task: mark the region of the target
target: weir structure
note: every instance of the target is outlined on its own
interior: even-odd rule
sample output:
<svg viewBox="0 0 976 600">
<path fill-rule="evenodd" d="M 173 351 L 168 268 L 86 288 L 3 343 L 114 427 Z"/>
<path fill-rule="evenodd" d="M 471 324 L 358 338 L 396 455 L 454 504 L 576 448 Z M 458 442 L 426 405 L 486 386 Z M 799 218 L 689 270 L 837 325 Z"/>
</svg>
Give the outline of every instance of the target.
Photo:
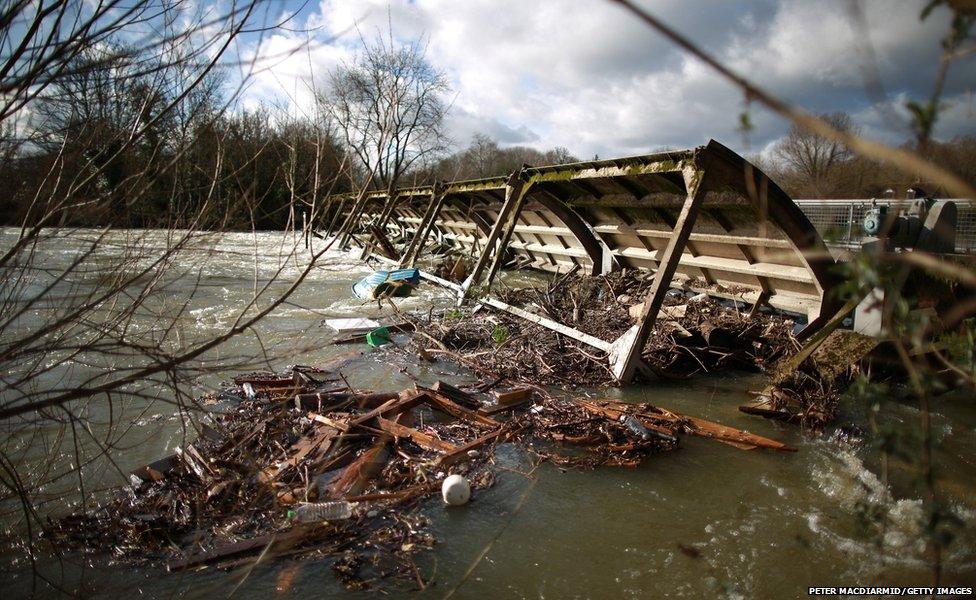
<svg viewBox="0 0 976 600">
<path fill-rule="evenodd" d="M 423 278 L 457 292 L 459 303 L 469 301 L 514 314 L 603 351 L 618 382 L 629 382 L 643 366 L 640 356 L 669 289 L 676 288 L 751 304 L 754 309 L 765 305 L 808 318 L 802 337 L 815 332 L 837 310 L 831 291 L 836 282 L 830 268 L 834 263 L 821 237 L 793 200 L 762 172 L 739 155 L 714 140 L 698 148 L 624 158 L 539 167 L 524 166 L 507 176 L 330 197 L 324 216 L 342 248 L 354 240 L 363 246 L 363 260 L 369 257 L 374 244 L 363 242 L 363 236 L 377 236 L 394 248 L 397 261 L 372 252 L 374 257 L 400 267 L 415 267 L 428 246 L 450 247 L 470 256 L 475 264 L 461 284 L 421 271 Z M 597 275 L 624 268 L 654 272 L 653 282 L 632 327 L 616 340 L 601 340 L 527 309 L 502 302 L 490 294 L 500 269 L 515 267 L 563 273 L 578 268 L 582 273 Z"/>
</svg>

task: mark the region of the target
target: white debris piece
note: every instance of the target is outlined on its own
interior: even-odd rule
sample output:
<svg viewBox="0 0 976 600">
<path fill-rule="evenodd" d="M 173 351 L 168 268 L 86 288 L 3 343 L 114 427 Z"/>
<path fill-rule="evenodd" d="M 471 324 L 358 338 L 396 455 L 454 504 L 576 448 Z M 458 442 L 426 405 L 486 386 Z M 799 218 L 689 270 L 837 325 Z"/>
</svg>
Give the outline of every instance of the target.
<svg viewBox="0 0 976 600">
<path fill-rule="evenodd" d="M 469 501 L 471 493 L 469 481 L 465 477 L 456 474 L 450 476 L 445 479 L 442 485 L 442 496 L 445 503 L 449 505 L 456 506 L 465 504 Z"/>
<path fill-rule="evenodd" d="M 352 334 L 359 333 L 364 333 L 380 327 L 379 323 L 371 319 L 365 318 L 340 318 L 336 319 L 329 319 L 324 322 L 335 331 L 341 333 L 348 333 Z"/>
</svg>

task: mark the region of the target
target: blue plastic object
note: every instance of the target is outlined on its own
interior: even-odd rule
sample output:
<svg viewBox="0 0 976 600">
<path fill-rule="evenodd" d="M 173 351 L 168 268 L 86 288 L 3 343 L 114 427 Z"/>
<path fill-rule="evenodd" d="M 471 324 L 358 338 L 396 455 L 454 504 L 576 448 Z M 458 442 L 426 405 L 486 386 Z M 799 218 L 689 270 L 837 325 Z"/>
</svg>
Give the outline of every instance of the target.
<svg viewBox="0 0 976 600">
<path fill-rule="evenodd" d="M 364 300 L 392 297 L 407 297 L 420 282 L 420 272 L 416 269 L 400 269 L 392 271 L 378 270 L 354 284 L 352 288 L 354 295 Z"/>
</svg>

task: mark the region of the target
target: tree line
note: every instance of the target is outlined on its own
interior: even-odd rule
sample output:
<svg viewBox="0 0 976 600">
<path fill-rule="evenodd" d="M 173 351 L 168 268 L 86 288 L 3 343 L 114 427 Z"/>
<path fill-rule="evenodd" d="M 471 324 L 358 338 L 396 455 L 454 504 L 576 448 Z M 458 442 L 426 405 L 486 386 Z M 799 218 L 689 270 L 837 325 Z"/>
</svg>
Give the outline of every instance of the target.
<svg viewBox="0 0 976 600">
<path fill-rule="evenodd" d="M 467 147 L 455 152 L 444 128 L 451 88 L 445 75 L 427 61 L 422 43 L 400 45 L 389 39 L 364 40 L 359 57 L 330 73 L 328 90 L 317 92 L 312 110 L 299 114 L 285 107 L 238 108 L 236 92 L 219 69 L 202 73 L 177 48 L 154 68 L 146 69 L 138 50 L 116 42 L 87 46 L 71 60 L 64 76 L 56 78 L 28 105 L 31 122 L 28 134 L 19 136 L 10 114 L 0 133 L 0 179 L 7 183 L 0 190 L 0 224 L 30 225 L 44 214 L 49 226 L 188 227 L 277 230 L 298 224 L 300 216 L 327 195 L 361 189 L 428 184 L 438 180 L 459 180 L 507 174 L 524 164 L 541 165 L 579 161 L 566 147 L 542 151 L 526 146 L 503 147 L 486 134 L 476 134 Z M 899 196 L 908 186 L 924 184 L 891 167 L 857 156 L 841 144 L 794 126 L 770 153 L 752 159 L 795 198 L 882 197 L 890 188 Z M 976 137 L 965 137 L 905 145 L 972 182 L 976 182 Z M 839 129 L 857 131 L 849 116 L 839 113 L 822 117 Z M 39 198 L 61 207 L 52 216 Z"/>
<path fill-rule="evenodd" d="M 889 164 L 881 163 L 856 155 L 842 144 L 793 125 L 767 156 L 753 157 L 753 161 L 794 198 L 882 198 L 889 195 L 902 199 L 909 187 L 920 187 L 932 196 L 947 197 L 947 191 L 938 183 L 927 181 L 917 176 L 906 176 L 904 172 Z M 976 136 L 957 136 L 949 140 L 915 139 L 904 143 L 903 148 L 945 168 L 971 184 L 976 184 Z M 849 116 L 843 113 L 821 114 L 821 119 L 840 130 L 859 134 L 858 128 Z"/>
</svg>

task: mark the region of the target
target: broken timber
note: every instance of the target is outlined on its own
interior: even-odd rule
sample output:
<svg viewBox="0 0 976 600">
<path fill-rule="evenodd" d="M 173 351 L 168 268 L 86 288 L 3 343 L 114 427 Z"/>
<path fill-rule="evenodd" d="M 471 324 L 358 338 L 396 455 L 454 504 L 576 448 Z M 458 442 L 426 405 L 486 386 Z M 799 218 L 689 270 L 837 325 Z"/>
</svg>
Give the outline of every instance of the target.
<svg viewBox="0 0 976 600">
<path fill-rule="evenodd" d="M 829 293 L 837 282 L 828 270 L 833 263 L 821 237 L 794 202 L 761 171 L 717 141 L 698 148 L 636 157 L 540 167 L 523 166 L 509 176 L 438 184 L 434 186 L 362 193 L 354 197 L 337 196 L 328 201 L 338 207 L 326 211 L 329 215 L 345 210 L 340 242 L 347 242 L 351 233 L 381 228 L 394 245 L 398 240 L 403 249 L 399 262 L 378 255 L 373 258 L 404 267 L 416 266 L 432 236 L 437 243 L 477 257 L 472 272 L 461 285 L 422 272 L 423 278 L 456 291 L 460 303 L 471 301 L 505 311 L 582 342 L 605 353 L 615 378 L 626 383 L 642 368 L 641 351 L 656 322 L 666 292 L 673 287 L 739 300 L 757 310 L 763 305 L 806 316 L 810 324 L 803 335 L 813 334 L 838 308 Z M 648 270 L 656 275 L 633 326 L 616 340 L 603 340 L 492 297 L 491 288 L 499 271 L 509 264 L 562 273 L 575 269 L 591 274 L 604 274 L 620 268 Z"/>
</svg>

